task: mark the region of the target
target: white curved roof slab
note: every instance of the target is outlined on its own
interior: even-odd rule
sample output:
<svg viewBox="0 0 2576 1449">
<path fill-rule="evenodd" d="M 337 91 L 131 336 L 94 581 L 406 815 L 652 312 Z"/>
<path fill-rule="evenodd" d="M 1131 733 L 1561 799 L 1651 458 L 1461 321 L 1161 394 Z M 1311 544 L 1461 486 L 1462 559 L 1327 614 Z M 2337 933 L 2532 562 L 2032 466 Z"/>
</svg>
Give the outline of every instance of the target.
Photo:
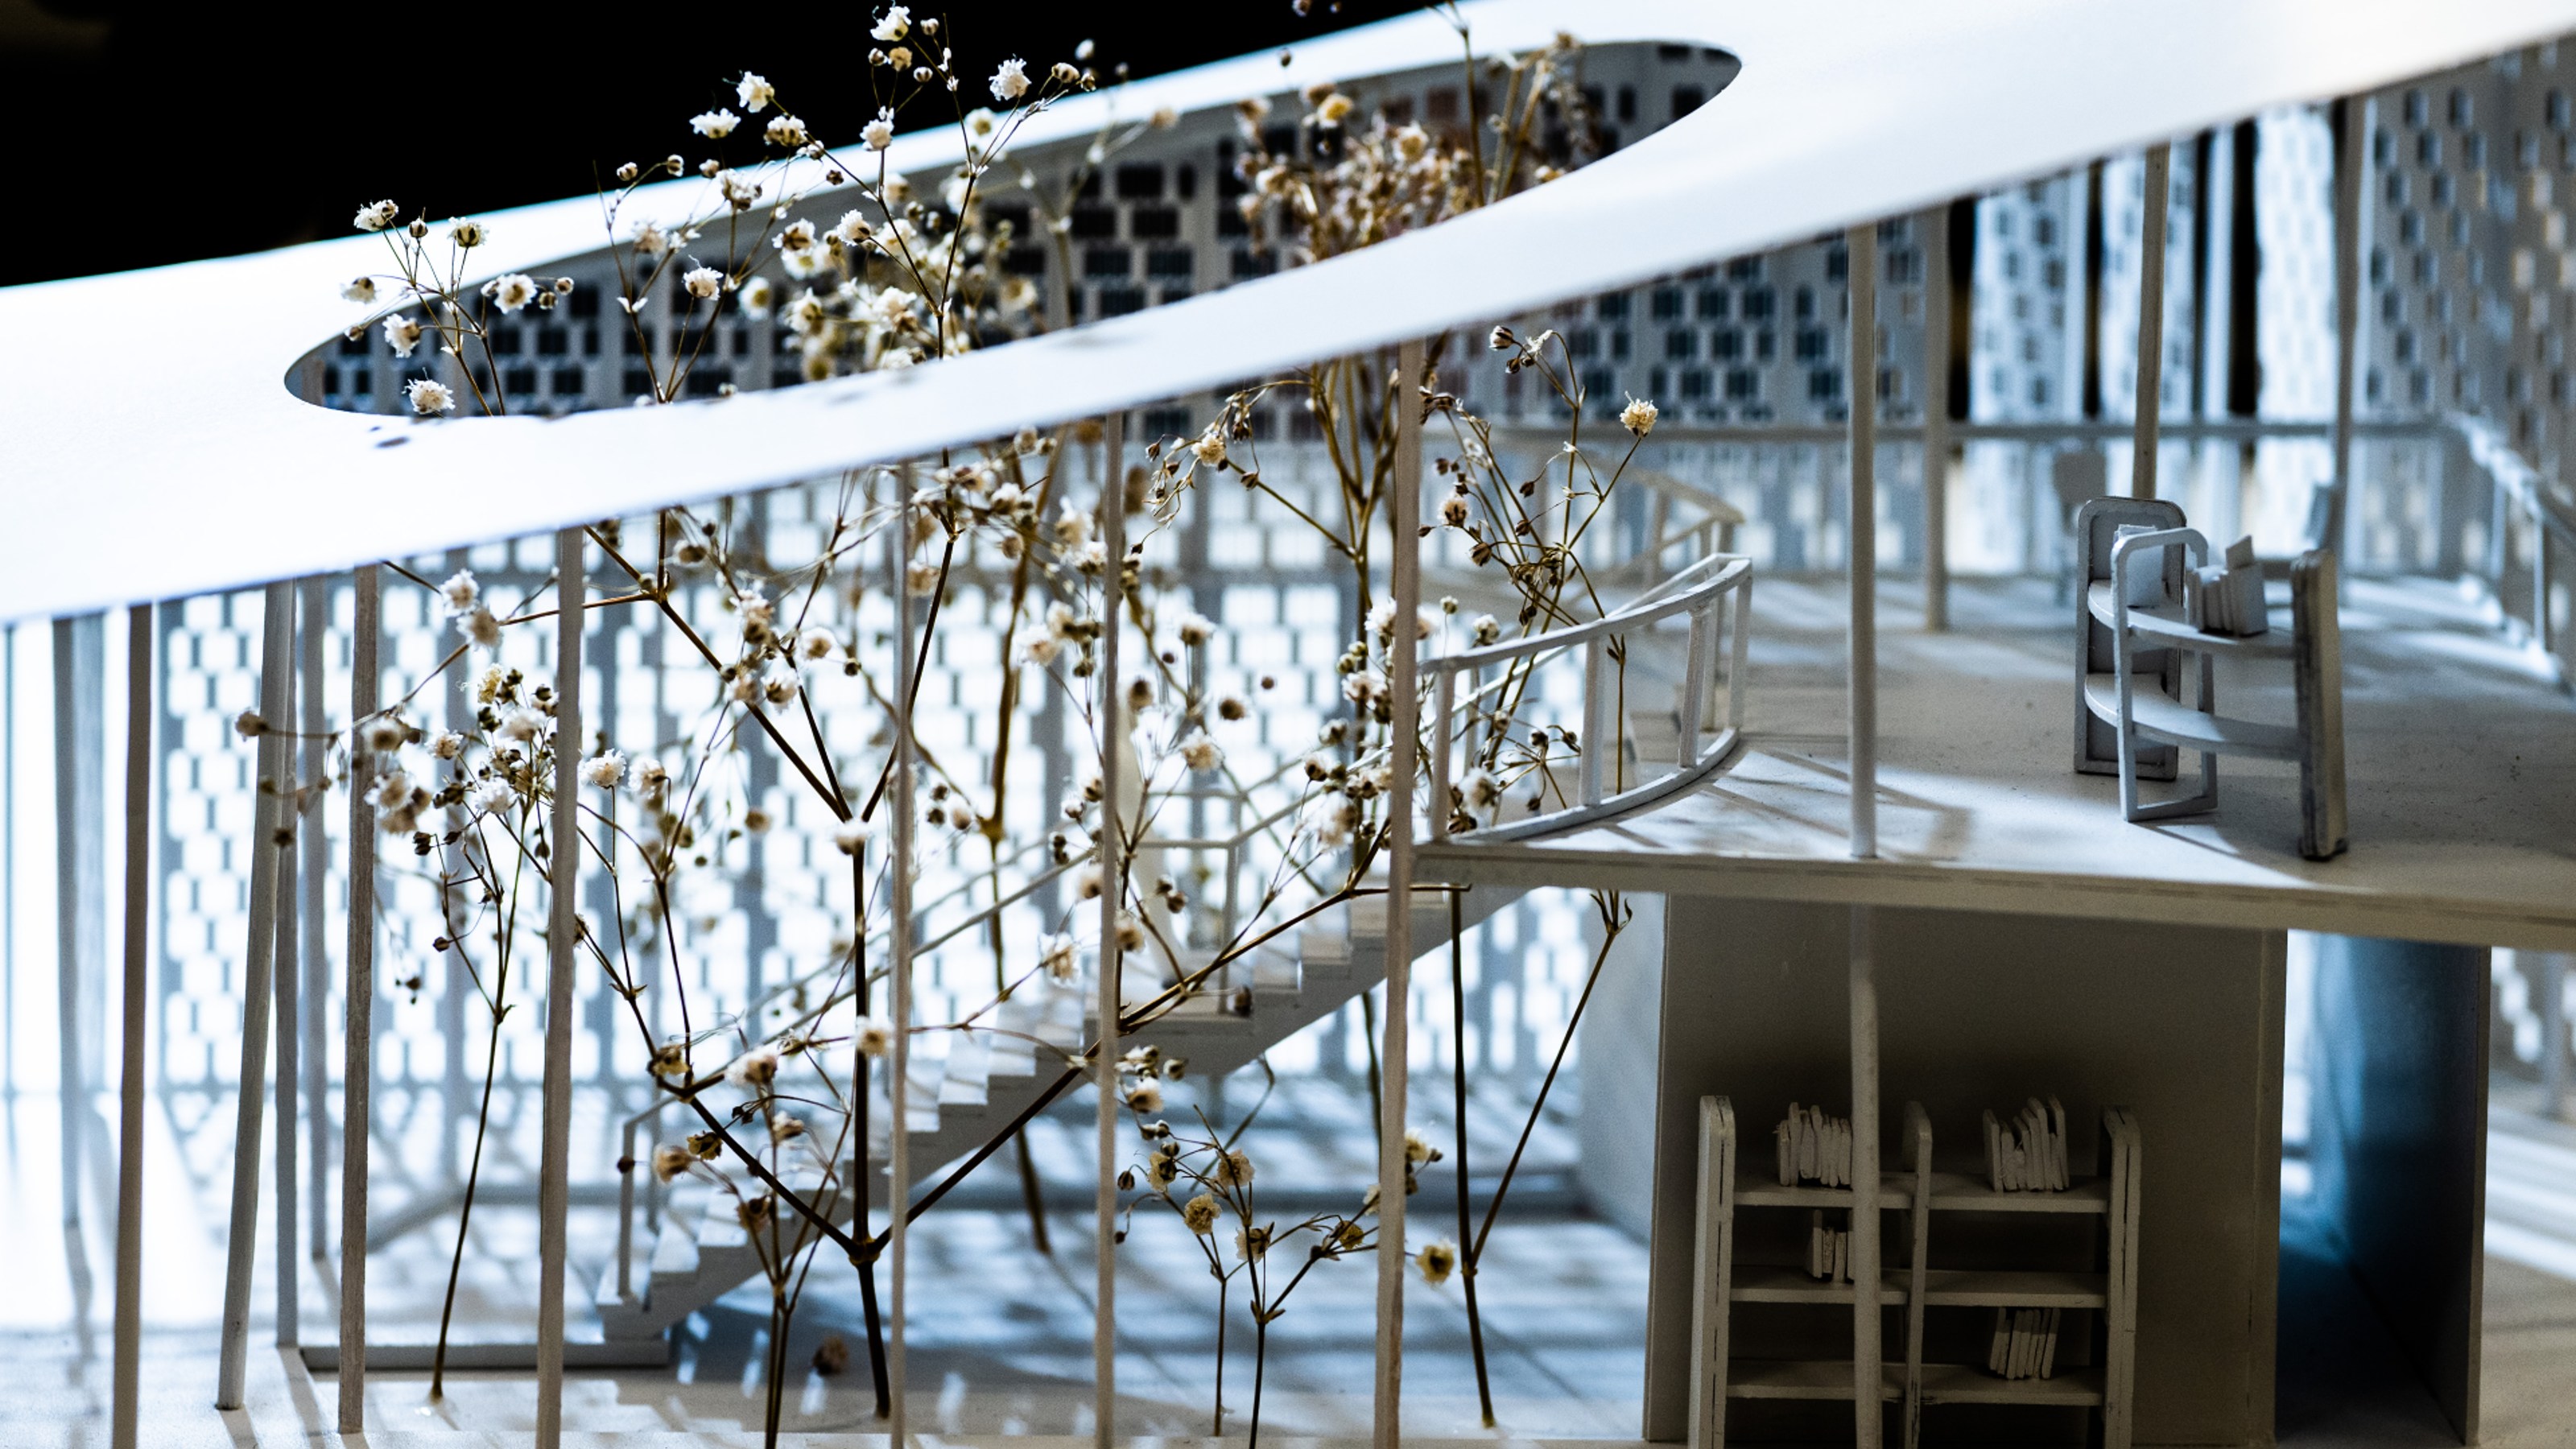
<svg viewBox="0 0 2576 1449">
<path fill-rule="evenodd" d="M 2044 0 L 1929 6 L 1894 0 L 1828 5 L 1495 1 L 1468 8 L 1479 49 L 1526 48 L 1567 27 L 1587 42 L 1680 41 L 1725 48 L 1743 59 L 1743 74 L 1711 103 L 1649 138 L 1511 203 L 1321 265 L 903 373 L 872 374 L 709 403 L 572 416 L 415 422 L 324 409 L 293 398 L 282 380 L 294 361 L 354 320 L 337 283 L 382 264 L 379 241 L 360 236 L 260 255 L 0 291 L 0 479 L 16 517 L 43 534 L 0 579 L 0 618 L 63 613 L 142 598 L 174 596 L 528 532 L 828 472 L 1187 393 L 1286 366 L 1547 305 L 1995 185 L 2274 105 L 2364 89 L 2576 28 L 2576 0 L 2182 0 L 2149 8 Z M 1090 134 L 1111 106 L 1134 118 L 1164 104 L 1188 111 L 1320 80 L 1455 63 L 1456 35 L 1427 14 L 1335 35 L 1299 48 L 1287 69 L 1267 52 L 1067 103 L 1024 133 L 1023 145 Z M 603 244 L 597 201 L 581 198 L 497 215 L 485 273 L 535 270 Z M 949 133 L 901 140 L 893 164 L 914 173 L 954 160 Z"/>
</svg>

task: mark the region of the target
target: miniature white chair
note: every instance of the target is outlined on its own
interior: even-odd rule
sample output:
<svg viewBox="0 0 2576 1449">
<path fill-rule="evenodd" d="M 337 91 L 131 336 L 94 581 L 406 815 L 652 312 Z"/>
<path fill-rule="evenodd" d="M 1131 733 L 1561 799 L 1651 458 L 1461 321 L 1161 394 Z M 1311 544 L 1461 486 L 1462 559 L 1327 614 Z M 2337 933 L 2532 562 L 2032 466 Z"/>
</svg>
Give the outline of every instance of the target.
<svg viewBox="0 0 2576 1449">
<path fill-rule="evenodd" d="M 2301 855 L 2323 861 L 2347 848 L 2336 567 L 2332 553 L 2317 549 L 2301 555 L 2291 566 L 2291 626 L 2248 637 L 2207 633 L 2196 626 L 2188 594 L 2193 569 L 2207 561 L 2208 542 L 2192 528 L 2173 527 L 2119 537 L 2111 548 L 2111 579 L 2089 583 L 2084 602 L 2087 624 L 2107 625 L 2112 655 L 2110 672 L 2086 671 L 2082 709 L 2114 730 L 2123 813 L 2132 823 L 2206 812 L 2217 808 L 2217 756 L 2230 753 L 2294 761 L 2301 767 Z M 2215 711 L 2214 662 L 2219 654 L 2290 661 L 2297 721 L 2289 726 L 2222 716 Z M 2139 798 L 2140 750 L 2150 743 L 2197 751 L 2201 776 L 2198 793 L 2169 801 L 2144 802 Z M 2200 660 L 2195 705 L 2185 706 L 2171 686 L 2143 694 L 2135 688 L 2137 672 L 2184 654 Z M 2151 588 L 2138 572 L 2146 567 L 2186 586 Z M 2162 597 L 2157 605 L 2131 602 L 2151 594 Z M 2177 553 L 2189 555 L 2190 567 L 2175 568 Z M 2147 651 L 2173 651 L 2152 661 Z M 2174 671 L 2159 667 L 2160 683 Z"/>
</svg>

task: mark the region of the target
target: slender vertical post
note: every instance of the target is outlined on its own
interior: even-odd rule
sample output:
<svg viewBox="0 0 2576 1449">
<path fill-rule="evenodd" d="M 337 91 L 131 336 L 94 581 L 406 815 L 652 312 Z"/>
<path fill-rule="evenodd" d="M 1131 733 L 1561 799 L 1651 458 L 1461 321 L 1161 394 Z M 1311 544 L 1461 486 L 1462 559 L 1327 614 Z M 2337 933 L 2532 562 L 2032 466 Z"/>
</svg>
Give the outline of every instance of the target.
<svg viewBox="0 0 2576 1449">
<path fill-rule="evenodd" d="M 1124 414 L 1104 418 L 1099 519 L 1105 555 L 1101 649 L 1100 769 L 1102 784 L 1102 827 L 1096 845 L 1102 892 L 1096 1011 L 1098 1022 L 1094 1077 L 1097 1091 L 1095 1381 L 1095 1442 L 1102 1449 L 1112 1445 L 1115 1413 L 1115 1245 L 1117 1134 L 1120 1110 L 1117 1075 L 1124 957 L 1117 938 L 1129 857 L 1128 822 L 1121 812 L 1123 733 L 1130 724 L 1122 696 L 1119 647 L 1123 610 L 1124 513 Z"/>
<path fill-rule="evenodd" d="M 889 1397 L 888 1445 L 903 1449 L 908 1387 L 904 1383 L 904 1322 L 907 1318 L 907 1283 L 912 1265 L 912 1000 L 912 872 L 915 868 L 911 766 L 921 742 L 912 733 L 912 661 L 918 646 L 912 637 L 912 468 L 893 474 L 897 516 L 888 546 L 894 554 L 894 788 L 894 859 L 886 862 L 886 903 L 892 923 L 885 1011 L 894 1019 L 894 1048 L 885 1056 L 895 1080 L 888 1094 L 892 1119 L 886 1126 L 886 1231 L 895 1237 L 886 1290 L 886 1393 Z"/>
<path fill-rule="evenodd" d="M 2555 1122 L 2564 1113 L 2570 1048 L 2565 1001 L 2568 954 L 2561 952 L 2548 952 L 2539 957 L 2538 981 L 2540 992 L 2541 1041 L 2540 1066 L 2543 1103 L 2542 1116 Z"/>
<path fill-rule="evenodd" d="M 1877 1001 L 1874 965 L 1874 911 L 1866 905 L 1849 908 L 1850 1120 L 1852 1136 L 1851 1180 L 1853 1203 L 1850 1230 L 1849 1268 L 1854 1285 L 1854 1368 L 1856 1449 L 1878 1449 L 1882 1433 L 1880 1266 L 1881 1253 Z"/>
<path fill-rule="evenodd" d="M 289 669 L 291 598 L 289 585 L 277 581 L 264 589 L 258 732 L 253 753 L 248 925 L 242 976 L 243 1010 L 226 1274 L 215 1407 L 226 1410 L 242 1408 L 247 1356 L 271 1013 L 279 851 L 275 843 L 284 749 L 285 686 Z M 292 1113 L 281 1119 L 291 1133 Z"/>
<path fill-rule="evenodd" d="M 278 1114 L 275 1141 L 275 1345 L 292 1349 L 300 1342 L 299 1173 L 297 1121 L 301 1069 L 299 1023 L 301 1019 L 299 901 L 300 875 L 294 842 L 300 821 L 291 807 L 295 799 L 296 749 L 291 737 L 277 742 L 273 787 L 279 802 L 273 814 L 277 876 L 275 890 L 272 974 L 275 991 L 275 1057 L 273 1093 Z M 281 710 L 264 715 L 272 732 L 288 732 L 296 709 L 295 590 L 284 591 L 282 637 L 287 647 L 274 666 L 286 679 Z"/>
<path fill-rule="evenodd" d="M 80 1207 L 83 1154 L 99 1063 L 90 1051 L 92 1021 L 83 1008 L 89 985 L 105 973 L 104 789 L 100 747 L 104 737 L 104 615 L 92 614 L 53 621 L 53 665 L 55 681 L 55 772 L 58 953 L 59 1104 L 63 1223 L 72 1272 L 76 1314 L 86 1323 L 91 1289 Z"/>
<path fill-rule="evenodd" d="M 120 1119 L 111 1438 L 113 1449 L 134 1449 L 138 1442 L 145 1100 L 145 1058 L 148 981 L 153 692 L 156 631 L 154 605 L 143 602 L 129 607 L 123 971 L 123 1024 L 120 1068 Z"/>
<path fill-rule="evenodd" d="M 1878 264 L 1877 229 L 1873 222 L 1851 228 L 1847 235 L 1849 415 L 1848 575 L 1850 620 L 1847 641 L 1851 856 L 1864 860 L 1877 854 L 1875 612 L 1875 460 L 1877 393 L 1877 333 L 1875 298 Z"/>
<path fill-rule="evenodd" d="M 543 1075 L 539 1215 L 538 1385 L 536 1439 L 539 1449 L 553 1449 L 561 1441 L 564 1351 L 572 1038 L 579 921 L 577 895 L 580 870 L 579 770 L 583 731 L 581 707 L 586 606 L 585 529 L 574 525 L 557 532 L 557 617 L 553 800 L 548 835 L 549 865 L 548 983 Z"/>
<path fill-rule="evenodd" d="M 889 876 L 890 940 L 889 1012 L 893 1027 L 890 1055 L 889 1208 L 891 1243 L 888 1364 L 890 1446 L 901 1449 L 907 1444 L 908 1211 L 913 1179 L 909 1142 L 911 1079 L 909 1065 L 914 941 L 913 896 L 916 816 L 914 774 L 917 746 L 908 705 L 914 690 L 916 649 L 914 610 L 909 580 L 912 474 L 908 468 L 896 474 L 897 521 L 889 536 L 890 576 L 897 609 L 895 701 L 903 702 L 892 721 L 894 758 Z"/>
<path fill-rule="evenodd" d="M 381 676 L 379 661 L 380 566 L 372 564 L 355 569 L 353 585 L 348 902 L 344 1030 L 338 1422 L 342 1433 L 364 1432 L 366 1265 L 369 1241 L 367 1224 L 375 919 L 375 813 L 369 797 L 376 766 L 365 740 L 365 723 L 378 711 Z"/>
<path fill-rule="evenodd" d="M 2355 378 L 2360 305 L 2361 233 L 2370 103 L 2365 95 L 2352 95 L 2341 101 L 2344 121 L 2335 169 L 2334 259 L 2336 367 L 2332 489 L 2322 534 L 2312 545 L 2339 554 L 2351 493 Z"/>
<path fill-rule="evenodd" d="M 1413 811 L 1417 748 L 1416 619 L 1420 609 L 1419 518 L 1421 491 L 1421 400 L 1424 348 L 1420 339 L 1400 344 L 1389 405 L 1396 409 L 1394 465 L 1389 506 L 1392 621 L 1389 650 L 1391 780 L 1385 815 L 1388 831 L 1384 950 L 1385 994 L 1381 1074 L 1376 1372 L 1373 1442 L 1377 1449 L 1394 1449 L 1400 1440 L 1407 1161 L 1406 1148 L 1410 975 L 1413 958 L 1411 896 L 1415 859 Z M 1587 748 L 1596 752 L 1616 747 L 1598 728 Z"/>
<path fill-rule="evenodd" d="M 2141 242 L 2139 310 L 2135 359 L 2132 497 L 2157 497 L 2168 214 L 2170 207 L 2170 143 L 2158 143 L 2145 151 Z"/>
<path fill-rule="evenodd" d="M 1924 627 L 1929 632 L 1945 632 L 1949 626 L 1949 564 L 1947 554 L 1947 486 L 1950 458 L 1949 376 L 1953 304 L 1949 250 L 1950 203 L 1927 210 L 1923 218 L 1924 295 L 1923 430 Z"/>
<path fill-rule="evenodd" d="M 305 1018 L 304 1058 L 307 1129 L 308 1253 L 317 1265 L 327 1260 L 329 1241 L 327 1182 L 330 1162 L 326 1007 L 330 966 L 327 927 L 330 845 L 324 816 L 317 810 L 300 826 L 302 855 L 300 867 Z M 325 576 L 306 578 L 301 587 L 302 634 L 299 643 L 299 710 L 304 741 L 301 780 L 320 782 L 328 770 L 325 652 L 330 623 L 330 584 Z"/>
</svg>

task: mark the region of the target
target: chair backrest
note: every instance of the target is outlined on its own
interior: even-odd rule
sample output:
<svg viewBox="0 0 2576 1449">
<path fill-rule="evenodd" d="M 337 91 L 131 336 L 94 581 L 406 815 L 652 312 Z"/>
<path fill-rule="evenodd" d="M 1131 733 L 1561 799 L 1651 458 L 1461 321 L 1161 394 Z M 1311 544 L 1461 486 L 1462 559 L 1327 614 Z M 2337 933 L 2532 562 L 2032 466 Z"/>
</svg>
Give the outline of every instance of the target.
<svg viewBox="0 0 2576 1449">
<path fill-rule="evenodd" d="M 2100 451 L 2088 447 L 2059 451 L 2051 456 L 2051 484 L 2060 507 L 2061 517 L 2071 520 L 2085 502 L 2108 496 L 2107 464 Z"/>
<path fill-rule="evenodd" d="M 2347 849 L 2347 834 L 2337 567 L 2332 549 L 2311 549 L 2294 560 L 2291 572 L 2296 703 L 2301 743 L 2301 854 L 2310 860 L 2330 859 Z"/>
<path fill-rule="evenodd" d="M 2168 500 L 2097 496 L 2077 506 L 2072 526 L 2073 598 L 2075 630 L 2074 767 L 2078 773 L 2118 774 L 2116 730 L 2086 709 L 2083 693 L 2087 674 L 2111 671 L 2115 666 L 2111 630 L 2091 617 L 2087 600 L 2090 584 L 2111 579 L 2111 555 L 2119 527 L 2130 525 L 2162 530 L 2185 527 L 2183 509 Z M 2167 695 L 2178 695 L 2179 672 L 2173 649 L 2133 650 L 2132 663 L 2140 672 L 2153 670 Z M 2141 779 L 2174 780 L 2179 757 L 2172 746 L 2142 745 L 2137 752 Z M 2167 598 L 2182 598 L 2182 550 L 2164 549 Z"/>
</svg>

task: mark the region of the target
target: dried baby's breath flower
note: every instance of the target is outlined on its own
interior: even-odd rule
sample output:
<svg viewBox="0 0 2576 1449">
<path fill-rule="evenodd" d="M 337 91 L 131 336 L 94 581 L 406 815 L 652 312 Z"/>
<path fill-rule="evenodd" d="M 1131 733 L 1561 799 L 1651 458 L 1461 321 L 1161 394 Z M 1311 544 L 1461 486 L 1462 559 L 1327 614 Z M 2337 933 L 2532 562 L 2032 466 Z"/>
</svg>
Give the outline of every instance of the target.
<svg viewBox="0 0 2576 1449">
<path fill-rule="evenodd" d="M 377 288 L 373 277 L 359 276 L 348 282 L 341 290 L 343 300 L 362 305 L 373 304 L 377 297 Z"/>
<path fill-rule="evenodd" d="M 600 789 L 616 789 L 623 781 L 627 771 L 627 758 L 621 751 L 609 750 L 584 762 L 581 772 L 584 782 Z"/>
<path fill-rule="evenodd" d="M 865 1056 L 884 1057 L 892 1050 L 893 1034 L 890 1024 L 880 1019 L 871 1017 L 860 1020 L 854 1028 L 853 1035 L 857 1050 Z"/>
<path fill-rule="evenodd" d="M 1245 1152 L 1227 1152 L 1219 1155 L 1211 1175 L 1218 1185 L 1232 1187 L 1249 1186 L 1254 1179 L 1254 1166 Z"/>
<path fill-rule="evenodd" d="M 417 415 L 441 415 L 452 411 L 455 405 L 455 394 L 447 385 L 432 379 L 415 379 L 406 384 L 406 396 Z"/>
<path fill-rule="evenodd" d="M 515 706 L 502 714 L 497 733 L 506 740 L 518 743 L 533 743 L 545 732 L 546 718 L 540 711 L 524 706 Z"/>
<path fill-rule="evenodd" d="M 1447 1281 L 1456 1267 L 1457 1255 L 1455 1247 L 1444 1241 L 1427 1244 L 1416 1257 L 1417 1266 L 1426 1282 L 1435 1286 Z"/>
<path fill-rule="evenodd" d="M 423 330 L 419 322 L 409 316 L 386 316 L 382 325 L 386 345 L 397 357 L 406 358 L 411 356 L 422 336 Z"/>
<path fill-rule="evenodd" d="M 1182 616 L 1177 625 L 1177 632 L 1183 643 L 1191 647 L 1197 647 L 1208 642 L 1215 632 L 1215 623 L 1194 611 Z"/>
<path fill-rule="evenodd" d="M 803 146 L 809 138 L 803 122 L 798 117 L 782 114 L 769 121 L 763 135 L 770 143 L 786 149 L 793 149 Z"/>
<path fill-rule="evenodd" d="M 432 741 L 430 749 L 433 756 L 442 761 L 454 761 L 461 757 L 467 743 L 465 735 L 452 731 L 441 731 Z"/>
<path fill-rule="evenodd" d="M 527 275 L 513 273 L 486 282 L 483 292 L 505 314 L 515 313 L 529 305 L 538 296 L 538 289 L 533 279 Z"/>
<path fill-rule="evenodd" d="M 452 220 L 447 234 L 450 244 L 460 249 L 471 249 L 486 244 L 490 239 L 489 229 L 479 222 L 467 219 Z"/>
<path fill-rule="evenodd" d="M 773 1048 L 763 1047 L 746 1053 L 727 1066 L 725 1079 L 734 1086 L 765 1094 L 775 1079 L 780 1061 L 779 1053 Z"/>
<path fill-rule="evenodd" d="M 763 77 L 755 73 L 746 72 L 737 81 L 737 93 L 739 102 L 747 112 L 756 114 L 770 104 L 775 96 L 774 87 Z"/>
<path fill-rule="evenodd" d="M 1007 103 L 1017 101 L 1029 88 L 1025 60 L 1013 56 L 998 65 L 989 83 L 990 92 L 996 100 Z"/>
<path fill-rule="evenodd" d="M 1405 1154 L 1408 1164 L 1422 1164 L 1440 1160 L 1441 1154 L 1418 1129 L 1408 1129 L 1405 1136 Z"/>
<path fill-rule="evenodd" d="M 482 782 L 468 792 L 464 802 L 470 813 L 478 816 L 492 814 L 509 806 L 516 796 L 508 782 L 496 779 Z"/>
<path fill-rule="evenodd" d="M 686 1148 L 674 1145 L 665 1145 L 656 1149 L 652 1165 L 654 1173 L 658 1180 L 667 1184 L 687 1172 L 694 1159 Z"/>
<path fill-rule="evenodd" d="M 1336 92 L 1327 95 L 1317 104 L 1315 115 L 1319 124 L 1326 126 L 1339 126 L 1347 119 L 1355 108 L 1355 102 L 1347 95 Z"/>
<path fill-rule="evenodd" d="M 1221 766 L 1223 759 L 1222 751 L 1202 733 L 1191 737 L 1180 746 L 1180 754 L 1189 769 L 1200 772 L 1213 771 Z"/>
<path fill-rule="evenodd" d="M 687 1151 L 700 1160 L 713 1161 L 722 1151 L 722 1139 L 716 1131 L 708 1130 L 692 1134 L 686 1140 Z"/>
<path fill-rule="evenodd" d="M 765 1193 L 742 1200 L 737 1206 L 736 1215 L 739 1224 L 746 1229 L 756 1231 L 763 1229 L 775 1219 L 775 1199 Z"/>
<path fill-rule="evenodd" d="M 396 220 L 398 210 L 395 201 L 384 199 L 359 208 L 353 219 L 355 229 L 368 232 L 382 231 Z"/>
<path fill-rule="evenodd" d="M 1202 1192 L 1187 1201 L 1181 1211 L 1183 1220 L 1193 1233 L 1203 1236 L 1211 1234 L 1218 1220 L 1219 1208 L 1213 1196 Z"/>
<path fill-rule="evenodd" d="M 909 32 L 911 23 L 908 7 L 901 5 L 891 6 L 870 32 L 872 38 L 880 42 L 891 44 L 903 40 Z"/>
<path fill-rule="evenodd" d="M 1060 982 L 1069 982 L 1075 978 L 1078 967 L 1076 942 L 1069 933 L 1046 936 L 1041 944 L 1041 965 L 1051 977 Z"/>
<path fill-rule="evenodd" d="M 460 617 L 458 621 L 459 627 L 474 645 L 484 648 L 497 648 L 501 638 L 501 623 L 488 608 L 478 606 Z"/>
<path fill-rule="evenodd" d="M 730 135 L 742 119 L 729 109 L 720 108 L 699 114 L 691 119 L 690 126 L 699 135 L 713 139 L 722 139 Z"/>
<path fill-rule="evenodd" d="M 1236 1233 L 1236 1247 L 1239 1258 L 1247 1262 L 1256 1261 L 1265 1257 L 1272 1238 L 1272 1230 L 1266 1226 L 1248 1226 Z"/>
<path fill-rule="evenodd" d="M 1125 1096 L 1126 1105 L 1133 1111 L 1144 1113 L 1159 1111 L 1163 1104 L 1162 1090 L 1155 1082 L 1148 1080 L 1137 1084 L 1129 1089 Z"/>
<path fill-rule="evenodd" d="M 459 569 L 439 586 L 438 592 L 447 613 L 452 616 L 471 610 L 481 603 L 480 585 L 471 571 Z"/>
<path fill-rule="evenodd" d="M 893 115 L 890 108 L 880 108 L 879 112 L 863 126 L 861 134 L 863 142 L 869 149 L 879 151 L 886 150 L 894 136 Z"/>
<path fill-rule="evenodd" d="M 693 297 L 704 300 L 716 297 L 720 292 L 725 274 L 711 267 L 698 266 L 683 274 L 682 283 Z"/>
<path fill-rule="evenodd" d="M 1641 439 L 1651 433 L 1659 416 L 1659 409 L 1652 401 L 1630 397 L 1620 415 L 1622 426 Z"/>
<path fill-rule="evenodd" d="M 1241 697 L 1233 695 L 1227 695 L 1220 698 L 1217 703 L 1217 712 L 1220 719 L 1227 721 L 1240 721 L 1248 717 L 1248 705 Z"/>
</svg>

